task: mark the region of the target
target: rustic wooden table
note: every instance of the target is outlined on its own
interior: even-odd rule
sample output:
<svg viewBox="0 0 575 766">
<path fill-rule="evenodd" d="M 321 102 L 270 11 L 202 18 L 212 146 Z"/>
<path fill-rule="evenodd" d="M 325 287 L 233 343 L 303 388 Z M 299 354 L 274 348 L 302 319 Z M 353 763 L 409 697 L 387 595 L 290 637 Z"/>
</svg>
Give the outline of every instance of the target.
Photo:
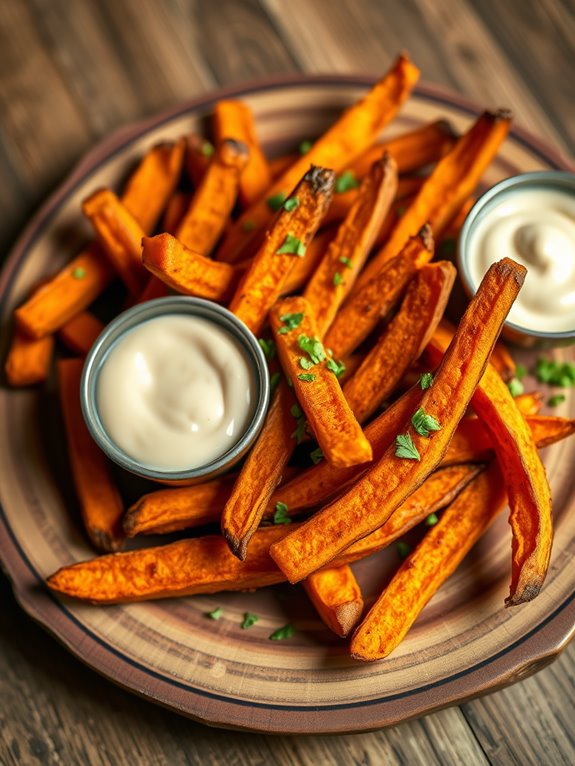
<svg viewBox="0 0 575 766">
<path fill-rule="evenodd" d="M 59 0 L 1 0 L 0 17 L 0 245 L 5 253 L 29 215 L 86 149 L 112 129 L 216 87 L 292 71 L 380 73 L 386 69 L 400 48 L 408 49 L 428 80 L 445 85 L 484 105 L 512 107 L 519 124 L 568 153 L 574 154 L 575 7 L 572 0 L 413 0 L 401 3 L 390 0 Z M 133 697 L 81 665 L 18 608 L 6 578 L 0 577 L 2 613 L 0 636 L 0 762 L 4 764 L 301 764 L 485 764 L 571 764 L 575 762 L 575 646 L 569 647 L 553 665 L 511 688 L 388 730 L 358 735 L 286 738 L 214 731 Z"/>
</svg>

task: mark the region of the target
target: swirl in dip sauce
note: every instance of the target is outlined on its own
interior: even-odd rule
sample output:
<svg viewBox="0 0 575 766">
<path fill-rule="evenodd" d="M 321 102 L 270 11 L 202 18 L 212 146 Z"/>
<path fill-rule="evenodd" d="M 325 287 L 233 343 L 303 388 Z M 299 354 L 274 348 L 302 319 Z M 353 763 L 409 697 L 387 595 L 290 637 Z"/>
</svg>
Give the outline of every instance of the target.
<svg viewBox="0 0 575 766">
<path fill-rule="evenodd" d="M 236 444 L 248 427 L 255 408 L 253 371 L 239 343 L 224 329 L 206 319 L 184 314 L 170 314 L 151 319 L 130 331 L 115 344 L 105 359 L 98 377 L 96 396 L 101 422 L 111 439 L 129 456 L 144 466 L 175 471 L 196 468 L 210 463 L 223 455 Z"/>
<path fill-rule="evenodd" d="M 544 332 L 563 332 L 575 329 L 575 195 L 552 189 L 539 188 L 527 190 L 518 189 L 504 195 L 500 203 L 488 209 L 483 217 L 478 218 L 469 240 L 468 263 L 469 273 L 474 284 L 478 286 L 484 274 L 492 263 L 506 256 L 525 266 L 528 270 L 525 283 L 508 316 L 509 321 L 524 328 Z"/>
</svg>

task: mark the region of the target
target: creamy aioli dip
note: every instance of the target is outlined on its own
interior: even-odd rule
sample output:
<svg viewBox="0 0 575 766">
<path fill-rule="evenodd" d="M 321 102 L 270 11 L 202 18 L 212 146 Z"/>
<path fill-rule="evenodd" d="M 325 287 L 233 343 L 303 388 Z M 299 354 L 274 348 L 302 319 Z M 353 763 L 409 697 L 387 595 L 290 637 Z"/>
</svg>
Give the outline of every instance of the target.
<svg viewBox="0 0 575 766">
<path fill-rule="evenodd" d="M 549 189 L 519 190 L 505 195 L 505 199 L 486 212 L 484 218 L 478 221 L 469 240 L 468 267 L 473 283 L 478 285 L 490 264 L 506 256 L 525 266 L 528 270 L 525 283 L 508 316 L 509 321 L 528 329 L 546 332 L 561 332 L 575 329 L 575 196 Z"/>
<path fill-rule="evenodd" d="M 206 319 L 187 315 L 172 314 L 151 319 L 129 332 L 117 342 L 104 361 L 98 378 L 96 396 L 101 422 L 110 437 L 128 456 L 149 467 L 178 471 L 206 465 L 226 453 L 241 437 L 249 425 L 254 409 L 254 378 L 249 362 L 239 343 L 222 328 Z"/>
</svg>

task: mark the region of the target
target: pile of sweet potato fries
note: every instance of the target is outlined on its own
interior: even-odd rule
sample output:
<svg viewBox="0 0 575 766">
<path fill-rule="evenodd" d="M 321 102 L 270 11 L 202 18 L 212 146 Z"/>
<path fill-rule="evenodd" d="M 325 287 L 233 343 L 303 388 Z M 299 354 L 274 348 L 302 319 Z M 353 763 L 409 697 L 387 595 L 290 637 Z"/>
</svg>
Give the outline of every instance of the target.
<svg viewBox="0 0 575 766">
<path fill-rule="evenodd" d="M 46 581 L 54 591 L 99 604 L 257 588 L 284 581 L 301 582 L 326 625 L 341 637 L 352 633 L 351 655 L 363 661 L 385 657 L 397 646 L 427 602 L 508 502 L 513 543 L 509 606 L 537 596 L 548 568 L 552 540 L 551 495 L 538 449 L 574 433 L 575 421 L 538 415 L 541 399 L 536 393 L 512 398 L 506 383 L 515 364 L 496 338 L 525 277 L 525 269 L 505 258 L 491 267 L 456 329 L 442 319 L 456 273 L 450 261 L 433 261 L 435 242 L 456 235 L 478 183 L 509 130 L 510 114 L 484 112 L 461 137 L 441 120 L 382 143 L 380 136 L 415 86 L 420 72 L 406 56 L 400 56 L 390 71 L 321 136 L 293 154 L 269 160 L 260 148 L 250 108 L 238 101 L 220 101 L 213 115 L 213 144 L 196 135 L 150 148 L 120 194 L 101 188 L 84 201 L 83 212 L 94 228 L 95 240 L 56 275 L 36 289 L 16 313 L 16 328 L 5 368 L 13 386 L 41 382 L 48 374 L 56 336 L 75 356 L 60 356 L 57 366 L 72 472 L 87 533 L 101 556 L 60 569 Z M 238 473 L 188 487 L 157 489 L 126 510 L 106 460 L 90 438 L 81 415 L 78 392 L 83 359 L 103 326 L 88 307 L 117 278 L 123 281 L 131 304 L 168 294 L 168 289 L 224 303 L 258 336 L 268 358 L 275 391 L 263 430 Z M 350 564 L 392 543 L 427 518 L 429 529 L 364 617 L 362 596 Z M 128 536 L 165 533 L 220 523 L 222 533 L 193 537 L 161 546 L 113 554 Z M 296 445 L 299 453 L 310 455 L 306 468 L 292 466 Z"/>
</svg>

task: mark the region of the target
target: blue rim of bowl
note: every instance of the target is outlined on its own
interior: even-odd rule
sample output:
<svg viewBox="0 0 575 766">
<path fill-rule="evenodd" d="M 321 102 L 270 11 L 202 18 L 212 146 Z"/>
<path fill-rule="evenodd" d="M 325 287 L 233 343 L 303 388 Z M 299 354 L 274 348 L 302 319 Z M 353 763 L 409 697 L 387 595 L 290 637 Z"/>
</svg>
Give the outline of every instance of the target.
<svg viewBox="0 0 575 766">
<path fill-rule="evenodd" d="M 533 171 L 519 174 L 503 180 L 499 182 L 486 191 L 474 204 L 467 216 L 459 236 L 457 251 L 457 266 L 465 288 L 470 296 L 475 295 L 478 287 L 472 279 L 468 269 L 469 257 L 469 251 L 468 244 L 473 228 L 483 212 L 493 207 L 495 198 L 508 194 L 510 190 L 525 187 L 536 189 L 542 188 L 547 189 L 555 188 L 570 191 L 575 197 L 575 173 L 554 170 L 550 171 Z M 528 328 L 506 320 L 505 327 L 522 335 L 547 340 L 565 341 L 575 338 L 575 324 L 572 330 L 562 331 L 543 331 Z"/>
<path fill-rule="evenodd" d="M 237 462 L 247 451 L 261 430 L 269 403 L 270 395 L 269 374 L 266 359 L 256 338 L 249 328 L 230 311 L 211 301 L 194 297 L 177 295 L 160 298 L 130 308 L 115 318 L 97 338 L 85 362 L 80 387 L 80 396 L 83 416 L 90 433 L 98 445 L 108 457 L 122 468 L 132 473 L 148 479 L 171 482 L 191 481 L 209 478 L 221 474 Z M 195 316 L 211 321 L 229 333 L 241 346 L 253 370 L 256 389 L 255 408 L 250 422 L 237 442 L 221 456 L 199 467 L 176 471 L 162 470 L 137 461 L 120 448 L 107 432 L 99 417 L 96 392 L 99 373 L 110 352 L 124 335 L 144 323 L 159 317 L 178 314 Z"/>
</svg>

